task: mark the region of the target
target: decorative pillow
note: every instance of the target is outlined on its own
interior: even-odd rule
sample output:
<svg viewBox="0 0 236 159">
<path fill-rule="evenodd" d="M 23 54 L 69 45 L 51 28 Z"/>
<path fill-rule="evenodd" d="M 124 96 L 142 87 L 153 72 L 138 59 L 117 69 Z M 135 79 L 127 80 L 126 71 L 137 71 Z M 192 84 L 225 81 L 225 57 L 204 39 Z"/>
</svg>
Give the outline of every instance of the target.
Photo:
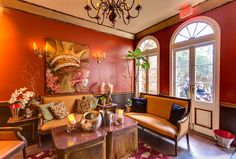
<svg viewBox="0 0 236 159">
<path fill-rule="evenodd" d="M 44 122 L 46 122 L 54 119 L 53 114 L 49 111 L 48 107 L 55 105 L 54 104 L 54 102 L 49 102 L 51 103 L 42 104 L 38 104 L 37 106 L 39 110 L 39 111 L 42 115 Z"/>
<path fill-rule="evenodd" d="M 135 98 L 133 96 L 132 100 L 131 111 L 132 112 L 147 113 L 146 112 L 147 99 L 145 98 Z"/>
<path fill-rule="evenodd" d="M 81 114 L 85 114 L 83 113 L 87 112 L 92 109 L 95 109 L 97 105 L 98 100 L 96 98 L 87 96 L 85 96 L 81 99 L 78 99 L 77 102 L 77 113 Z"/>
<path fill-rule="evenodd" d="M 56 103 L 56 104 L 49 107 L 49 109 L 52 113 L 54 117 L 54 118 L 59 119 L 63 119 L 68 116 L 69 113 L 67 108 L 64 103 L 65 102 L 58 102 L 60 103 Z"/>
<path fill-rule="evenodd" d="M 169 122 L 173 123 L 172 124 L 177 126 L 177 122 L 182 119 L 183 119 L 185 114 L 186 108 L 182 106 L 176 105 L 178 104 L 173 104 L 172 107 L 170 114 Z"/>
<path fill-rule="evenodd" d="M 96 108 L 98 104 L 98 98 L 92 97 L 93 99 L 90 105 L 90 109 L 92 110 L 96 109 Z"/>
</svg>

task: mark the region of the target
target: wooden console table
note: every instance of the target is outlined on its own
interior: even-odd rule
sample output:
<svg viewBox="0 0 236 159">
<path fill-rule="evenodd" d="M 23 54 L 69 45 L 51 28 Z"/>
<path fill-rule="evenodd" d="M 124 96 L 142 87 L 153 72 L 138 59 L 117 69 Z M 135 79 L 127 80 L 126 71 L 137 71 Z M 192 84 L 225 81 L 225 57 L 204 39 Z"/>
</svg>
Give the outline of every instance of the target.
<svg viewBox="0 0 236 159">
<path fill-rule="evenodd" d="M 38 122 L 38 118 L 36 117 L 32 117 L 28 119 L 24 117 L 26 116 L 22 116 L 22 117 L 15 118 L 11 117 L 8 119 L 7 124 L 9 126 L 15 127 L 15 126 L 19 127 L 23 127 L 21 128 L 23 129 L 21 133 L 22 133 L 22 135 L 26 138 L 28 145 L 37 143 L 37 132 Z"/>
</svg>

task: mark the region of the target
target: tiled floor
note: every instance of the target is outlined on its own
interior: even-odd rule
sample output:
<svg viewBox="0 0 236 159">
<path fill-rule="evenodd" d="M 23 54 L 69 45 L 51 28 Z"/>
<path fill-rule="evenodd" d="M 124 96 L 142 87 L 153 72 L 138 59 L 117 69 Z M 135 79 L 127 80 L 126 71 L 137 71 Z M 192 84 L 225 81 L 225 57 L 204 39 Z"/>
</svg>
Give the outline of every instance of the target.
<svg viewBox="0 0 236 159">
<path fill-rule="evenodd" d="M 187 146 L 186 139 L 185 137 L 179 141 L 178 152 L 179 152 L 177 157 L 173 156 L 174 154 L 174 143 L 171 141 L 167 139 L 162 138 L 157 135 L 146 130 L 144 131 L 146 132 L 139 131 L 139 138 L 145 142 L 151 145 L 158 151 L 174 159 L 236 159 L 236 156 L 235 147 L 232 147 L 229 149 L 222 148 L 215 144 L 215 142 L 213 139 L 203 135 L 192 132 L 190 134 L 190 150 L 188 150 Z M 45 138 L 43 148 L 41 149 L 38 148 L 37 145 L 32 145 L 27 148 L 27 154 L 33 154 L 42 151 L 42 149 L 47 149 L 52 146 L 51 145 L 51 141 L 50 136 L 49 138 Z M 16 159 L 20 159 L 22 158 L 20 154 L 13 158 Z"/>
</svg>

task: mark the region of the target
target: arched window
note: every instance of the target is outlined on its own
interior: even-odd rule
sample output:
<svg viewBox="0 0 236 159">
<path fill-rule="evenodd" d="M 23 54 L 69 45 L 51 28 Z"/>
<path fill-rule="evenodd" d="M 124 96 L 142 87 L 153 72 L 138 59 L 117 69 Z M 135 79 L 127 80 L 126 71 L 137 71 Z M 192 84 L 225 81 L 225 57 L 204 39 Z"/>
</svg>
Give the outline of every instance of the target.
<svg viewBox="0 0 236 159">
<path fill-rule="evenodd" d="M 192 109 L 191 114 L 191 121 L 194 130 L 209 135 L 213 136 L 213 130 L 219 128 L 219 76 L 220 68 L 219 70 L 220 54 L 220 28 L 216 21 L 208 17 L 196 17 L 189 20 L 180 25 L 173 35 L 171 40 L 170 71 L 171 75 L 170 82 L 170 94 L 177 97 L 184 98 L 191 98 L 191 105 Z"/>
<path fill-rule="evenodd" d="M 156 38 L 152 36 L 147 36 L 140 40 L 140 41 L 137 46 L 137 48 L 140 48 L 142 52 L 147 58 L 150 63 L 150 69 L 148 70 L 141 70 L 139 74 L 138 85 L 136 85 L 136 93 L 144 92 L 156 94 L 159 93 L 159 44 Z"/>
<path fill-rule="evenodd" d="M 186 41 L 190 39 L 198 38 L 204 36 L 212 34 L 214 34 L 213 28 L 208 24 L 206 22 L 202 22 L 198 21 L 200 22 L 194 22 L 190 24 L 189 24 L 180 30 L 175 38 L 174 43 L 176 43 Z"/>
</svg>

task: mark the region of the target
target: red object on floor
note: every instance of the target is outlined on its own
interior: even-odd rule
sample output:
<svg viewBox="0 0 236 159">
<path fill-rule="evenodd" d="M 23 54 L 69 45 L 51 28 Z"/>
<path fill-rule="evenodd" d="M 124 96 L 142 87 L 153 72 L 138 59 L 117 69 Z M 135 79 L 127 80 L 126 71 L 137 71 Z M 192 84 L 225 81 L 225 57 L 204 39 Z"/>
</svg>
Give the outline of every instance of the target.
<svg viewBox="0 0 236 159">
<path fill-rule="evenodd" d="M 235 137 L 233 134 L 227 131 L 218 129 L 213 131 L 215 132 L 214 133 L 219 136 L 225 138 L 230 139 L 234 139 Z"/>
</svg>

